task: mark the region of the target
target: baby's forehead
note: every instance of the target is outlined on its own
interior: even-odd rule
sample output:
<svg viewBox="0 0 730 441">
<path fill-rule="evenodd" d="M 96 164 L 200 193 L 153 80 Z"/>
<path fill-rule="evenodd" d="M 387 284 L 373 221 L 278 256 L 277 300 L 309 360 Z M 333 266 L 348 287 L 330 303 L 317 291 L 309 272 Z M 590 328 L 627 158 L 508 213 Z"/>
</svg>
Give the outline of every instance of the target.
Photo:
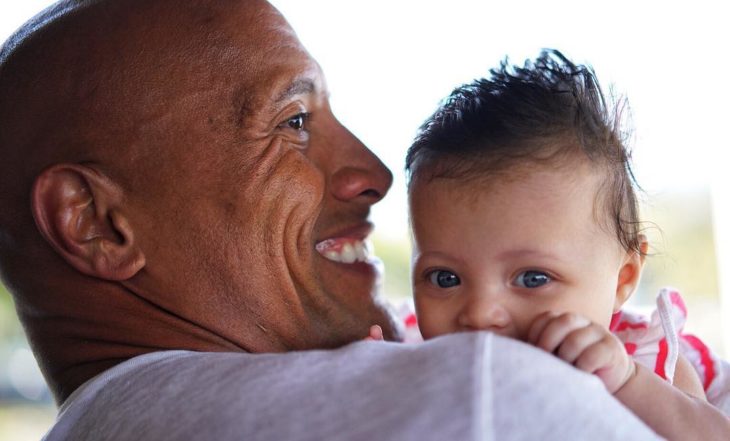
<svg viewBox="0 0 730 441">
<path fill-rule="evenodd" d="M 611 193 L 608 189 L 608 172 L 586 160 L 576 160 L 571 162 L 551 163 L 522 162 L 488 172 L 481 173 L 475 172 L 460 175 L 448 174 L 425 174 L 413 177 L 409 185 L 410 209 L 413 217 L 425 215 L 428 211 L 435 210 L 469 208 L 483 203 L 498 200 L 502 204 L 525 204 L 527 199 L 537 197 L 545 204 L 559 206 L 566 200 L 579 198 L 589 204 L 592 216 L 588 221 L 592 221 L 599 228 L 606 231 L 613 231 L 610 203 Z"/>
<path fill-rule="evenodd" d="M 563 190 L 568 191 L 576 185 L 595 185 L 608 177 L 608 170 L 593 163 L 586 158 L 577 156 L 567 157 L 529 160 L 525 158 L 521 160 L 481 163 L 476 159 L 467 164 L 462 161 L 450 164 L 448 159 L 437 164 L 419 167 L 416 173 L 412 173 L 408 191 L 412 194 L 438 187 L 454 192 L 456 196 L 477 196 L 486 192 L 502 191 L 506 188 L 519 187 L 533 187 L 538 190 L 548 183 L 564 183 Z"/>
<path fill-rule="evenodd" d="M 495 179 L 516 179 L 535 170 L 569 168 L 586 163 L 593 163 L 597 165 L 603 162 L 600 158 L 589 158 L 585 148 L 572 132 L 559 135 L 525 139 L 517 139 L 507 142 L 495 142 L 491 140 L 480 140 L 468 143 L 460 147 L 446 151 L 435 148 L 420 155 L 411 164 L 410 171 L 412 179 L 429 179 L 442 177 L 455 178 L 464 181 L 489 181 Z"/>
</svg>

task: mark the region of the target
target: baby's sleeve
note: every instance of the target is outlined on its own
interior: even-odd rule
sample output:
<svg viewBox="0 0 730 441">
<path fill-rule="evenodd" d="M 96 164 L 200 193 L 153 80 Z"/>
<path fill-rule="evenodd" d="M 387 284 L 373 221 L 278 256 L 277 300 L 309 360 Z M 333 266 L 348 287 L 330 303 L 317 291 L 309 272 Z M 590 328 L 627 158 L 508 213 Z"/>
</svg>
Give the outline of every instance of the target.
<svg viewBox="0 0 730 441">
<path fill-rule="evenodd" d="M 672 383 L 675 369 L 680 349 L 680 336 L 686 322 L 687 312 L 683 300 L 676 290 L 669 288 L 663 288 L 656 297 L 656 308 L 649 317 L 630 311 L 622 310 L 615 314 L 610 325 L 610 330 L 622 341 L 627 352 L 636 362 L 652 370 L 659 376 Z"/>
<path fill-rule="evenodd" d="M 404 343 L 418 343 L 423 341 L 418 324 L 417 318 L 416 316 L 414 303 L 412 299 L 407 299 L 400 304 L 397 309 L 398 316 L 404 328 L 405 333 L 404 336 Z"/>
</svg>

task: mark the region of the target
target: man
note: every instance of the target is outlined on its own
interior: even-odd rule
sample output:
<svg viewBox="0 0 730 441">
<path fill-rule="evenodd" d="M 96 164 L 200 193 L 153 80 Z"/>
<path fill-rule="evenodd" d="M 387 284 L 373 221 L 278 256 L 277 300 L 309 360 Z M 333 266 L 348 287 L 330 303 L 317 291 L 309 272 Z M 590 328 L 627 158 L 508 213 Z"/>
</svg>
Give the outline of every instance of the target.
<svg viewBox="0 0 730 441">
<path fill-rule="evenodd" d="M 32 21 L 5 45 L 0 56 L 0 147 L 4 159 L 0 176 L 0 267 L 43 372 L 61 408 L 59 418 L 46 439 L 523 439 L 597 436 L 601 439 L 652 439 L 654 435 L 603 391 L 599 383 L 529 348 L 482 333 L 451 337 L 419 346 L 366 341 L 330 351 L 367 336 L 370 325 L 380 324 L 388 341 L 399 339 L 398 327 L 377 291 L 377 270 L 363 245 L 371 231 L 368 210 L 390 189 L 391 173 L 330 113 L 324 76 L 283 18 L 264 0 L 63 1 Z M 524 365 L 541 366 L 538 372 L 518 370 Z"/>
</svg>

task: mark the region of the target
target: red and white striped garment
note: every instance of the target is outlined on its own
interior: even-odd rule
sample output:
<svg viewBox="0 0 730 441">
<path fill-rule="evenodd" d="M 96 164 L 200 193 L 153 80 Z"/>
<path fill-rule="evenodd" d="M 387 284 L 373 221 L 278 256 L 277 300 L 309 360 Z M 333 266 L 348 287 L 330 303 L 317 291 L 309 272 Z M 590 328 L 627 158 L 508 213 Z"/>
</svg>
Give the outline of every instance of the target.
<svg viewBox="0 0 730 441">
<path fill-rule="evenodd" d="M 730 416 L 730 364 L 716 355 L 698 337 L 682 332 L 687 318 L 687 309 L 678 291 L 671 288 L 663 288 L 657 296 L 657 307 L 649 317 L 625 310 L 618 311 L 612 318 L 609 330 L 623 342 L 627 352 L 637 362 L 651 369 L 672 384 L 677 358 L 680 353 L 690 362 L 696 371 L 703 385 L 708 401 L 720 410 L 726 415 Z"/>
<path fill-rule="evenodd" d="M 398 309 L 398 315 L 404 325 L 405 333 L 403 343 L 415 343 L 424 342 L 418 326 L 417 318 L 415 312 L 415 307 L 412 298 L 401 303 Z"/>
</svg>

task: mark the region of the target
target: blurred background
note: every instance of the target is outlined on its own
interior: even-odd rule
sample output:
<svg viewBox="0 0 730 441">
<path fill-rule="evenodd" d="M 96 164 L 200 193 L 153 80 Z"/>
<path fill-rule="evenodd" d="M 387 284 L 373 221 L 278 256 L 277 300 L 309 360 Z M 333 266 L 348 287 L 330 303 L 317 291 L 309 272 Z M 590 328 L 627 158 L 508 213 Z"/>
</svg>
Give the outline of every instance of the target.
<svg viewBox="0 0 730 441">
<path fill-rule="evenodd" d="M 722 355 L 730 354 L 730 326 L 722 324 L 730 317 L 730 293 L 720 276 L 730 271 L 730 199 L 718 190 L 730 188 L 730 175 L 725 169 L 729 141 L 726 132 L 730 96 L 727 28 L 717 2 L 702 0 L 687 2 L 629 2 L 544 1 L 498 2 L 471 0 L 432 1 L 418 0 L 371 0 L 367 2 L 314 0 L 274 0 L 327 75 L 333 108 L 340 119 L 390 167 L 396 177 L 390 194 L 374 210 L 376 253 L 386 262 L 386 293 L 395 303 L 409 298 L 409 245 L 403 164 L 404 155 L 419 125 L 454 87 L 483 76 L 507 55 L 515 64 L 536 56 L 541 48 L 557 48 L 575 61 L 593 65 L 605 89 L 628 97 L 633 117 L 634 164 L 637 178 L 643 189 L 643 213 L 652 247 L 641 286 L 630 302 L 635 308 L 649 309 L 660 286 L 673 285 L 682 291 L 689 308 L 688 331 L 698 334 Z M 0 440 L 39 440 L 53 421 L 56 412 L 15 315 L 12 297 L 0 285 Z M 53 2 L 45 0 L 26 0 L 0 3 L 0 41 L 4 41 L 19 25 Z"/>
</svg>

